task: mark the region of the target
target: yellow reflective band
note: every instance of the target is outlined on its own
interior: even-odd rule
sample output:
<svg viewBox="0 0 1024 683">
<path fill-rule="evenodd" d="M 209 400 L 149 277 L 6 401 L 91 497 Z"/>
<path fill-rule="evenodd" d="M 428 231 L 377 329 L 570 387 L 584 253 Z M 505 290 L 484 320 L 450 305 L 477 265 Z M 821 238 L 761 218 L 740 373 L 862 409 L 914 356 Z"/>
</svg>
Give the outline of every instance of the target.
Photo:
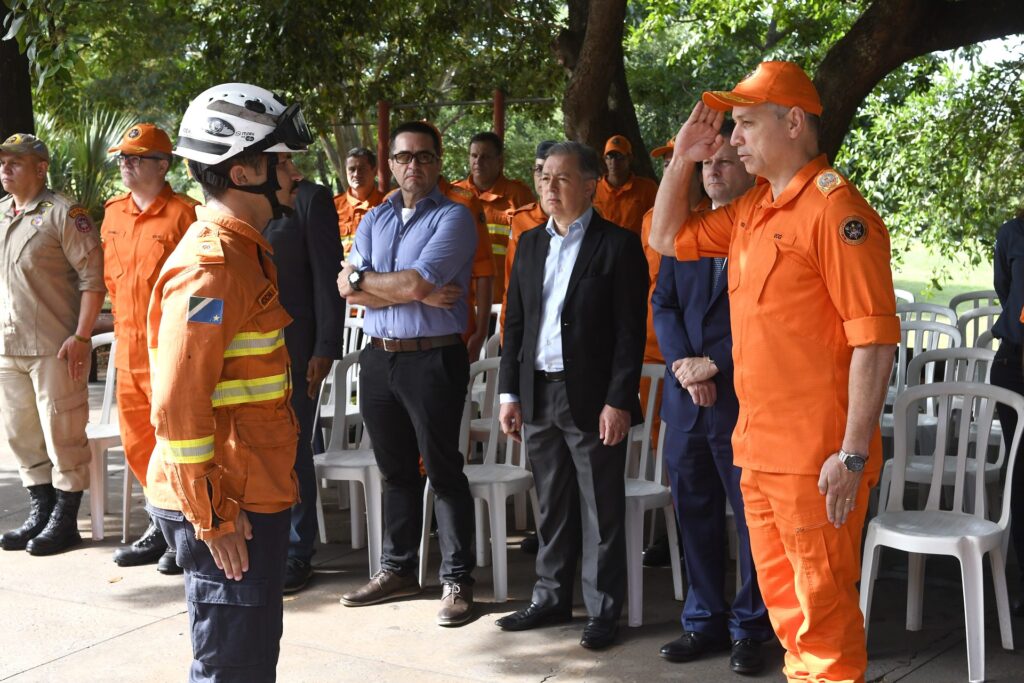
<svg viewBox="0 0 1024 683">
<path fill-rule="evenodd" d="M 217 407 L 270 400 L 284 396 L 290 384 L 288 372 L 267 377 L 249 379 L 231 380 L 218 383 L 211 397 L 212 407 Z"/>
<path fill-rule="evenodd" d="M 502 244 L 494 243 L 492 245 L 492 253 L 495 255 L 503 256 L 507 254 L 507 246 Z"/>
<path fill-rule="evenodd" d="M 157 366 L 158 349 L 155 347 L 149 347 L 148 350 L 148 355 L 150 367 L 150 372 L 151 376 L 154 374 Z"/>
<path fill-rule="evenodd" d="M 200 438 L 184 440 L 169 440 L 157 439 L 163 446 L 168 462 L 179 464 L 194 464 L 204 462 L 212 459 L 214 455 L 214 435 Z"/>
<path fill-rule="evenodd" d="M 245 332 L 236 334 L 224 351 L 224 358 L 228 358 L 255 355 L 266 355 L 285 345 L 283 328 L 268 333 L 252 332 Z"/>
<path fill-rule="evenodd" d="M 508 238 L 511 232 L 511 228 L 510 225 L 500 224 L 487 224 L 488 232 L 492 235 L 501 236 Z"/>
</svg>

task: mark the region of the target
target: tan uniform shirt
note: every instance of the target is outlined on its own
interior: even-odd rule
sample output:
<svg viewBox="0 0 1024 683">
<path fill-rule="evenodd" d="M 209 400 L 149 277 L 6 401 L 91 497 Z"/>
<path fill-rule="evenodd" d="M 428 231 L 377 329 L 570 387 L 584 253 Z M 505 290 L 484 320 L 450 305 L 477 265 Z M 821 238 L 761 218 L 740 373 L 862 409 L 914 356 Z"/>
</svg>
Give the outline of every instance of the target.
<svg viewBox="0 0 1024 683">
<path fill-rule="evenodd" d="M 83 291 L 105 291 L 103 279 L 103 260 L 98 233 L 85 208 L 64 196 L 45 189 L 16 213 L 12 195 L 0 200 L 0 355 L 40 356 L 56 354 L 65 340 L 74 333 L 77 326 Z"/>
</svg>

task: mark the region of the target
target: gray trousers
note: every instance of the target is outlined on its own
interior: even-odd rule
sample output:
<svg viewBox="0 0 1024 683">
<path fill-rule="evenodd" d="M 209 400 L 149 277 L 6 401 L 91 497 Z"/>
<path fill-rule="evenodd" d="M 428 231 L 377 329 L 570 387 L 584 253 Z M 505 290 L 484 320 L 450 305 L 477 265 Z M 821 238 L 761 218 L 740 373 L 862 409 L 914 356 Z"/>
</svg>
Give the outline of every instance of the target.
<svg viewBox="0 0 1024 683">
<path fill-rule="evenodd" d="M 570 412 L 565 383 L 538 381 L 535 386 L 534 420 L 523 426 L 539 501 L 540 515 L 538 526 L 539 549 L 536 562 L 537 581 L 533 593 L 533 602 L 542 606 L 571 606 L 577 558 L 582 552 L 582 592 L 588 616 L 616 620 L 621 612 L 626 591 L 626 556 L 624 528 L 625 505 L 624 474 L 627 438 L 614 447 L 603 446 L 597 433 L 581 431 L 575 425 Z"/>
</svg>

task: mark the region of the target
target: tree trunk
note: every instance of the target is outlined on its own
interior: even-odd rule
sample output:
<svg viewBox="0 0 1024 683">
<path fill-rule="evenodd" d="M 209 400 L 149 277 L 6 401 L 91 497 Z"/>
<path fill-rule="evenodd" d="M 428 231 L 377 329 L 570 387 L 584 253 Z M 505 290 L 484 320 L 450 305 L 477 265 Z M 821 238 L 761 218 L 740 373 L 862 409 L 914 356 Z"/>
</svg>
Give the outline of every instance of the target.
<svg viewBox="0 0 1024 683">
<path fill-rule="evenodd" d="M 1024 32 L 1024 2 L 1019 0 L 875 0 L 851 28 L 828 52 L 818 68 L 814 79 L 824 106 L 821 136 L 821 149 L 832 159 L 841 146 L 859 106 L 885 76 L 909 60 L 932 52 L 957 48 L 983 41 Z"/>
<path fill-rule="evenodd" d="M 17 40 L 0 40 L 0 115 L 0 140 L 6 139 L 10 135 L 16 133 L 34 133 L 30 68 L 27 57 L 19 52 Z"/>
<path fill-rule="evenodd" d="M 630 139 L 633 149 L 633 171 L 654 178 L 653 167 L 642 138 L 626 77 L 622 44 L 627 0 L 569 0 L 569 27 L 557 37 L 554 48 L 559 61 L 571 74 L 563 99 L 564 126 L 566 137 L 592 146 L 600 153 L 606 140 L 613 135 L 620 134 Z"/>
</svg>

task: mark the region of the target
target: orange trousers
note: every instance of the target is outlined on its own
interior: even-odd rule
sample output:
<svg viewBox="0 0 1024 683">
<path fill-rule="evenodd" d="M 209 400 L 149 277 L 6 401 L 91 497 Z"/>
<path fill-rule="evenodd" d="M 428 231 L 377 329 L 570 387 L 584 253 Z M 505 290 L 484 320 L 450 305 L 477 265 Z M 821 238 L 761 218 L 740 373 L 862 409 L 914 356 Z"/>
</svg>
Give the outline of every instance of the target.
<svg viewBox="0 0 1024 683">
<path fill-rule="evenodd" d="M 878 479 L 877 471 L 863 476 L 854 511 L 843 526 L 837 530 L 827 519 L 825 499 L 817 490 L 818 476 L 769 473 L 743 469 L 741 484 L 751 548 L 760 588 L 774 630 L 786 651 L 783 672 L 790 681 L 835 682 L 863 682 L 867 664 L 865 635 L 857 585 L 860 577 L 860 547 L 870 488 Z"/>
<path fill-rule="evenodd" d="M 149 372 L 131 372 L 118 369 L 116 391 L 122 445 L 125 451 L 127 464 L 136 478 L 145 488 L 147 470 L 151 456 L 156 446 L 155 431 L 150 418 L 152 393 Z"/>
</svg>

